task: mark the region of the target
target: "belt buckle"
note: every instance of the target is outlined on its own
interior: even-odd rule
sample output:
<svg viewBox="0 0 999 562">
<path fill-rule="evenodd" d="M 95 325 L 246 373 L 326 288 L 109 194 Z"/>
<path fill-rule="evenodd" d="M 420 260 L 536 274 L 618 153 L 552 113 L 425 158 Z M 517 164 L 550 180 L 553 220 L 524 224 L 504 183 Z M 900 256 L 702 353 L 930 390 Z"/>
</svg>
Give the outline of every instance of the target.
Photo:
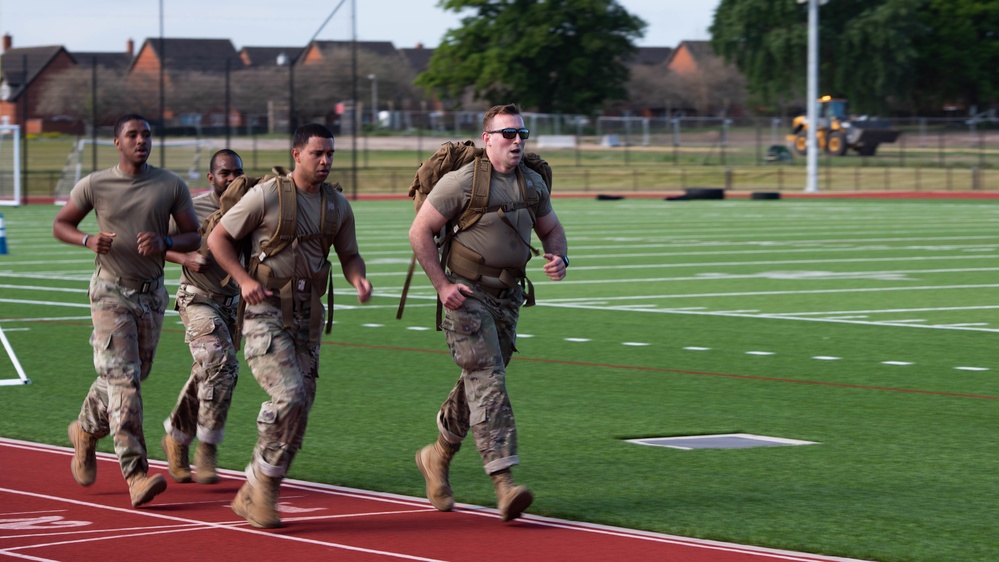
<svg viewBox="0 0 999 562">
<path fill-rule="evenodd" d="M 150 288 L 151 283 L 148 281 L 144 281 L 141 286 L 140 291 L 140 293 L 148 293 Z"/>
</svg>

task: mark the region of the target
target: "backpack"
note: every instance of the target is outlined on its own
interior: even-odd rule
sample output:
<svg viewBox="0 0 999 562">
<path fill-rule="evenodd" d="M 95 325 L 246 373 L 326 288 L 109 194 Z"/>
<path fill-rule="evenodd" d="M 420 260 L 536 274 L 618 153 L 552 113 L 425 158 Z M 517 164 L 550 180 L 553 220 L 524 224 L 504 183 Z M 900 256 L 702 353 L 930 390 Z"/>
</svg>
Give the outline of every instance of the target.
<svg viewBox="0 0 999 562">
<path fill-rule="evenodd" d="M 438 237 L 438 245 L 441 250 L 441 265 L 446 268 L 451 249 L 450 244 L 456 234 L 471 227 L 486 213 L 497 212 L 510 228 L 515 228 L 503 215 L 504 211 L 526 208 L 530 212 L 532 224 L 536 221 L 536 202 L 531 207 L 520 167 L 516 171 L 525 201 L 511 206 L 489 206 L 489 191 L 492 168 L 483 148 L 477 148 L 471 139 L 461 142 L 447 142 L 419 166 L 409 190 L 409 195 L 414 201 L 414 208 L 417 213 L 427 197 L 439 180 L 448 173 L 459 169 L 475 161 L 470 202 L 458 217 L 449 222 Z M 535 153 L 525 153 L 521 164 L 541 175 L 549 194 L 552 188 L 552 171 L 550 165 Z M 411 260 L 401 296 L 396 318 L 401 319 L 417 261 L 415 252 Z M 534 302 L 533 285 L 525 278 L 529 288 L 525 306 L 532 306 Z M 438 298 L 437 308 L 438 330 L 441 323 L 442 305 Z M 529 241 L 521 239 L 536 257 L 541 252 L 530 245 Z"/>
<path fill-rule="evenodd" d="M 230 183 L 219 197 L 220 207 L 205 218 L 199 227 L 198 231 L 202 238 L 202 242 L 199 251 L 202 255 L 208 255 L 207 237 L 220 221 L 223 215 L 229 211 L 251 188 L 259 183 L 267 181 L 278 176 L 288 176 L 291 172 L 280 166 L 275 166 L 270 173 L 260 178 L 244 175 L 238 177 Z M 244 265 L 248 262 L 251 244 L 249 238 L 236 241 L 237 254 Z M 223 286 L 229 282 L 229 277 L 222 280 Z"/>
<path fill-rule="evenodd" d="M 264 264 L 267 258 L 276 255 L 290 245 L 294 246 L 297 242 L 297 192 L 288 170 L 280 166 L 275 166 L 270 173 L 260 178 L 249 176 L 240 176 L 230 184 L 219 198 L 220 208 L 205 218 L 198 230 L 202 237 L 201 253 L 207 254 L 207 236 L 224 215 L 255 185 L 277 178 L 279 198 L 279 215 L 278 226 L 268 239 L 261 242 L 259 254 L 251 255 L 252 241 L 249 236 L 235 242 L 237 253 L 249 274 L 269 288 L 280 293 L 285 327 L 292 328 L 292 279 L 274 278 L 269 267 Z M 320 232 L 317 236 L 322 238 L 325 246 L 330 247 L 336 234 L 335 223 L 332 219 L 332 206 L 326 203 L 333 190 L 343 191 L 339 183 L 331 184 L 324 183 L 321 187 L 323 215 L 320 222 Z M 332 326 L 332 274 L 329 260 L 319 276 L 327 280 L 327 315 L 326 334 L 330 333 Z M 233 340 L 238 349 L 246 301 L 240 299 L 238 307 L 236 329 Z M 318 315 L 313 320 L 310 332 L 311 337 L 317 337 L 321 327 Z M 312 290 L 313 300 L 319 299 Z M 230 282 L 227 277 L 222 284 Z"/>
</svg>

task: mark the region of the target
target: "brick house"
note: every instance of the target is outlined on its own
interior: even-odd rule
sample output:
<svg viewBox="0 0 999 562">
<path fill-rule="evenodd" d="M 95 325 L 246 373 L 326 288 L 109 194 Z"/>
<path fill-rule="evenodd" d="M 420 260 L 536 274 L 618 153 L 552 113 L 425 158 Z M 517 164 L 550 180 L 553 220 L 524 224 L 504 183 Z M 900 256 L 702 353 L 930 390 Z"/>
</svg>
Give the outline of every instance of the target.
<svg viewBox="0 0 999 562">
<path fill-rule="evenodd" d="M 60 130 L 73 128 L 73 123 L 60 120 L 58 115 L 46 115 L 39 112 L 38 108 L 41 93 L 55 74 L 76 65 L 76 61 L 63 46 L 48 46 L 17 48 L 12 47 L 12 37 L 8 34 L 3 37 L 3 53 L 0 57 L 0 116 L 0 123 L 22 125 L 23 134 L 36 134 L 47 131 L 76 132 L 71 130 Z"/>
</svg>

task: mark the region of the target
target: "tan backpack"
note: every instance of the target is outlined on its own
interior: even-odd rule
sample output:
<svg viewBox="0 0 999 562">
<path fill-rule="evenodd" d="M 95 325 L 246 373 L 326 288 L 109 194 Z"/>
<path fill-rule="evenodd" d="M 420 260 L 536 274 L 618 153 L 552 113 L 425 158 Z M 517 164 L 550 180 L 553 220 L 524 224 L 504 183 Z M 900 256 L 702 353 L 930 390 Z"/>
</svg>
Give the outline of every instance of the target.
<svg viewBox="0 0 999 562">
<path fill-rule="evenodd" d="M 440 248 L 442 268 L 447 266 L 451 242 L 455 234 L 472 226 L 486 213 L 507 211 L 525 208 L 531 213 L 532 225 L 536 220 L 537 206 L 540 202 L 535 193 L 528 193 L 519 165 L 516 172 L 524 199 L 516 205 L 500 206 L 489 206 L 489 193 L 492 168 L 484 149 L 476 147 L 474 141 L 468 140 L 461 142 L 446 142 L 432 155 L 420 164 L 409 190 L 409 195 L 414 201 L 414 207 L 417 212 L 442 176 L 475 161 L 471 196 L 468 205 L 459 216 L 447 225 L 436 239 Z M 525 153 L 521 164 L 541 175 L 549 194 L 552 188 L 552 171 L 550 165 L 535 153 Z M 414 252 L 405 280 L 396 317 L 401 320 L 409 288 L 415 271 L 416 257 Z M 533 285 L 529 286 L 526 307 L 534 304 Z M 541 254 L 539 250 L 531 246 L 528 241 L 522 240 L 535 256 Z M 438 299 L 438 327 L 441 322 L 441 304 Z M 503 217 L 504 222 L 514 229 L 512 224 Z"/>
<path fill-rule="evenodd" d="M 251 255 L 252 241 L 249 236 L 236 241 L 235 246 L 241 262 L 251 276 L 280 293 L 285 324 L 290 329 L 292 320 L 291 279 L 272 278 L 270 268 L 262 263 L 269 257 L 277 254 L 297 242 L 297 192 L 288 170 L 280 166 L 275 166 L 270 173 L 260 178 L 242 175 L 231 183 L 219 198 L 220 208 L 204 219 L 199 229 L 202 239 L 201 253 L 207 254 L 207 237 L 225 214 L 255 185 L 276 178 L 279 192 L 279 219 L 277 227 L 268 239 L 261 243 L 259 255 Z M 332 196 L 332 191 L 343 191 L 339 183 L 325 184 L 321 187 L 323 215 L 321 219 L 319 236 L 326 247 L 330 247 L 336 234 L 336 225 L 332 217 L 332 207 L 326 204 L 327 199 Z M 333 314 L 332 273 L 328 263 L 321 276 L 327 287 L 327 319 L 325 334 L 331 332 Z M 237 321 L 237 333 L 232 336 L 238 348 L 246 302 L 241 299 L 238 306 Z M 311 332 L 316 336 L 320 328 L 317 316 L 314 320 Z M 222 281 L 223 286 L 229 282 L 227 278 Z"/>
</svg>

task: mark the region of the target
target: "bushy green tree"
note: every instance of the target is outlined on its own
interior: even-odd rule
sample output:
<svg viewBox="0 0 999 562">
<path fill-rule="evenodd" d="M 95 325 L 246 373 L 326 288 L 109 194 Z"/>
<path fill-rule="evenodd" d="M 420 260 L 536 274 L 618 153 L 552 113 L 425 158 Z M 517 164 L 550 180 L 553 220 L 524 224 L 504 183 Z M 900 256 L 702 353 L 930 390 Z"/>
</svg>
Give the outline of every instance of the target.
<svg viewBox="0 0 999 562">
<path fill-rule="evenodd" d="M 908 101 L 914 85 L 918 58 L 917 43 L 928 31 L 920 13 L 930 0 L 831 0 L 819 10 L 819 93 L 849 98 L 854 108 L 860 111 L 877 112 Z M 747 78 L 750 91 L 760 103 L 781 107 L 790 99 L 801 99 L 805 91 L 808 41 L 807 5 L 791 0 L 721 0 L 711 27 L 712 44 L 717 53 L 735 64 Z"/>
<path fill-rule="evenodd" d="M 920 14 L 920 20 L 929 31 L 917 41 L 919 56 L 914 98 L 923 106 L 940 110 L 946 104 L 970 108 L 975 105 L 982 111 L 999 100 L 999 0 L 930 0 Z"/>
<path fill-rule="evenodd" d="M 625 99 L 628 73 L 625 61 L 636 52 L 633 41 L 641 37 L 646 26 L 644 20 L 632 15 L 614 0 L 440 0 L 438 7 L 454 12 L 471 11 L 462 20 L 462 26 L 448 31 L 433 56 L 428 69 L 417 78 L 418 85 L 453 103 L 461 99 L 469 87 L 475 98 L 494 104 L 514 102 L 541 112 L 589 113 L 608 99 Z"/>
</svg>

